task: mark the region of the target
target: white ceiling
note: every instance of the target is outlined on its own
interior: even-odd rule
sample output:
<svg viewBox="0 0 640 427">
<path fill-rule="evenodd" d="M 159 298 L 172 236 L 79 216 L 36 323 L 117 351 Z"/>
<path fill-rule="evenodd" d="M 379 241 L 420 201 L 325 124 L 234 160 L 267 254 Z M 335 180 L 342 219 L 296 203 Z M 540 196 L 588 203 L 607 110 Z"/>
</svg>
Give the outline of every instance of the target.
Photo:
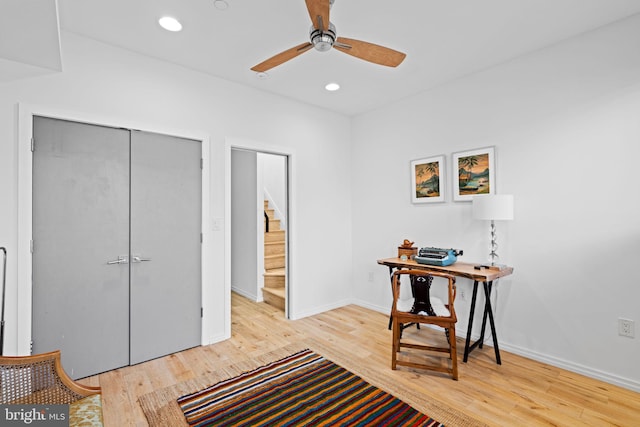
<svg viewBox="0 0 640 427">
<path fill-rule="evenodd" d="M 229 7 L 223 11 L 216 8 L 212 0 L 58 0 L 59 23 L 61 29 L 226 79 L 349 115 L 365 112 L 465 75 L 478 71 L 640 12 L 639 0 L 336 0 L 331 12 L 331 20 L 340 36 L 367 41 L 405 52 L 408 56 L 398 68 L 388 68 L 363 61 L 335 50 L 324 53 L 311 50 L 268 72 L 268 79 L 259 79 L 249 68 L 282 51 L 307 41 L 310 23 L 304 0 L 227 0 Z M 183 31 L 172 34 L 160 28 L 156 21 L 163 15 L 174 16 L 183 23 Z M 339 82 L 341 91 L 331 93 L 323 90 L 327 82 Z M 13 2 L 54 2 L 54 0 L 2 0 Z M 6 57 L 0 42 L 0 59 Z"/>
<path fill-rule="evenodd" d="M 0 82 L 41 75 L 62 70 L 59 39 L 59 28 L 55 1 L 49 0 L 1 0 L 0 7 Z"/>
</svg>

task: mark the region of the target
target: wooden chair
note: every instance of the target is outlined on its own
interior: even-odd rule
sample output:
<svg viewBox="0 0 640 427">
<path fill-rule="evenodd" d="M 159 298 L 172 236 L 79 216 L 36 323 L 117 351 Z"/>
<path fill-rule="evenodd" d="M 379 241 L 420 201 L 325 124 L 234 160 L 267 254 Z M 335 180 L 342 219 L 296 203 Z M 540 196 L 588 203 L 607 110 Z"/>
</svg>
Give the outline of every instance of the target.
<svg viewBox="0 0 640 427">
<path fill-rule="evenodd" d="M 392 351 L 392 370 L 398 365 L 441 372 L 450 373 L 455 381 L 458 378 L 455 326 L 457 319 L 454 307 L 454 302 L 456 294 L 455 278 L 453 276 L 437 272 L 429 272 L 422 270 L 398 270 L 393 273 L 392 289 L 393 295 L 392 313 L 391 311 L 393 336 Z M 429 345 L 403 341 L 403 326 L 410 323 L 435 325 L 445 329 L 447 347 Z M 402 348 L 428 351 L 420 359 L 435 356 L 432 352 L 441 353 L 447 353 L 450 360 L 445 367 L 441 364 L 430 364 L 419 362 L 414 356 L 411 361 L 407 357 L 408 353 L 399 358 Z M 402 307 L 400 299 L 402 282 L 401 278 L 406 275 L 410 276 L 414 299 L 412 308 Z M 447 294 L 448 300 L 446 304 L 436 298 L 430 296 L 430 289 L 434 278 L 441 278 L 447 281 Z M 433 332 L 430 328 L 422 328 L 418 333 L 422 334 Z"/>
<path fill-rule="evenodd" d="M 60 404 L 70 404 L 70 425 L 97 426 L 102 426 L 101 388 L 82 385 L 68 376 L 61 365 L 60 350 L 52 352 L 29 356 L 0 356 L 0 404 L 4 405 L 13 404 L 33 404 L 37 405 Z"/>
</svg>

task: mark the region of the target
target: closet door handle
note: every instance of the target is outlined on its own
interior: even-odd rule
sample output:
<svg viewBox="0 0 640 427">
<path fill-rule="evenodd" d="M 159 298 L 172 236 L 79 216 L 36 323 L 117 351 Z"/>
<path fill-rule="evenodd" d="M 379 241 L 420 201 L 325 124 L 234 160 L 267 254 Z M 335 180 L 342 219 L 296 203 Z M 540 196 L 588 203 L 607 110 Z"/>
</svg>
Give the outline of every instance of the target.
<svg viewBox="0 0 640 427">
<path fill-rule="evenodd" d="M 119 256 L 118 259 L 110 261 L 107 261 L 108 266 L 109 265 L 120 264 L 128 264 L 128 258 L 125 256 Z"/>
<path fill-rule="evenodd" d="M 150 258 L 143 258 L 139 256 L 133 256 L 132 259 L 132 263 L 136 263 L 152 261 Z"/>
</svg>

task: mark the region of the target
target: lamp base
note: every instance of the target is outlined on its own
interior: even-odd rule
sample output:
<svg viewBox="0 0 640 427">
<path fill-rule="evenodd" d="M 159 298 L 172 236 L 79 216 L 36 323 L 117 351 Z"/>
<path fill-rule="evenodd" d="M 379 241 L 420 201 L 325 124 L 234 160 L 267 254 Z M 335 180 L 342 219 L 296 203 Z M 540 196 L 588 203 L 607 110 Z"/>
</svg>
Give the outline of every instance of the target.
<svg viewBox="0 0 640 427">
<path fill-rule="evenodd" d="M 497 251 L 498 247 L 497 240 L 497 235 L 496 228 L 494 220 L 491 220 L 490 232 L 491 238 L 490 253 L 488 259 L 491 265 L 495 265 L 499 258 Z"/>
</svg>

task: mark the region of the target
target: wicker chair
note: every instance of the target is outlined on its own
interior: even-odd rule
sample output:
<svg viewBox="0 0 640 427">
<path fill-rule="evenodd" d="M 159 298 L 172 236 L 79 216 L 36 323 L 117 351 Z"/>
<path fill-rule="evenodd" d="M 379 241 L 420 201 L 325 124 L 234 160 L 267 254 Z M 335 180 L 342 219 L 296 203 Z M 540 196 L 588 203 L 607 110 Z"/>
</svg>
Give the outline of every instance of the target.
<svg viewBox="0 0 640 427">
<path fill-rule="evenodd" d="M 454 307 L 454 303 L 456 292 L 455 280 L 453 276 L 437 272 L 429 272 L 422 270 L 399 270 L 394 272 L 392 288 L 393 292 L 392 319 L 393 338 L 392 347 L 392 369 L 396 369 L 397 365 L 443 372 L 451 374 L 454 380 L 458 380 L 457 356 L 455 326 L 457 319 Z M 412 342 L 405 342 L 402 337 L 404 327 L 408 324 L 430 324 L 444 328 L 447 342 L 446 347 L 439 345 L 428 345 Z M 445 366 L 438 364 L 428 364 L 421 361 L 416 361 L 414 356 L 411 360 L 398 357 L 401 353 L 401 348 L 426 351 L 421 359 L 424 360 L 426 355 L 432 352 L 441 353 L 446 353 L 450 363 Z M 401 280 L 402 275 L 410 275 L 412 287 L 420 284 L 423 288 L 419 298 L 417 289 L 413 289 L 415 298 L 411 308 L 400 308 Z M 446 304 L 428 295 L 434 277 L 440 277 L 447 281 L 447 294 L 448 300 Z M 424 328 L 421 333 L 429 333 Z"/>
<path fill-rule="evenodd" d="M 11 404 L 70 404 L 70 425 L 80 425 L 75 423 L 74 419 L 82 419 L 85 425 L 102 425 L 101 394 L 100 387 L 86 386 L 76 382 L 67 375 L 61 364 L 60 350 L 31 356 L 0 356 L 0 404 L 6 405 Z M 86 420 L 92 420 L 91 424 L 86 424 Z"/>
</svg>

